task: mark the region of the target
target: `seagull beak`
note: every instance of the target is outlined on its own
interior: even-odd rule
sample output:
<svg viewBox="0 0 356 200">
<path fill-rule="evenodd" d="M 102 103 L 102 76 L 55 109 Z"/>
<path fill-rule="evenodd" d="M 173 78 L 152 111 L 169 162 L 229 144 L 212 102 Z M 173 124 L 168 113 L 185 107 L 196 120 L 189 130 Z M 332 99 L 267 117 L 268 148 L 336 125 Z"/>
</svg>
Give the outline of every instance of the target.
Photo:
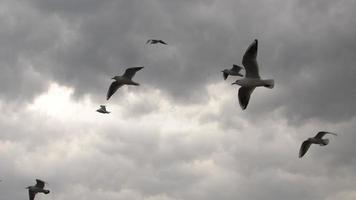
<svg viewBox="0 0 356 200">
<path fill-rule="evenodd" d="M 235 82 L 233 82 L 231 85 L 238 84 Z"/>
</svg>

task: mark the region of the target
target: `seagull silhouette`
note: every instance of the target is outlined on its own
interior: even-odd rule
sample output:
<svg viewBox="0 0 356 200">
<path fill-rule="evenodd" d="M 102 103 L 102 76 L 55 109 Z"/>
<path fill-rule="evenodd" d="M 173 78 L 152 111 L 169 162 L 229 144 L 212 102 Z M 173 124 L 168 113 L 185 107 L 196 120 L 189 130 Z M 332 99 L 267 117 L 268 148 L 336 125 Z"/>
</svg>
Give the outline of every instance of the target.
<svg viewBox="0 0 356 200">
<path fill-rule="evenodd" d="M 225 69 L 222 71 L 220 72 L 223 72 L 223 75 L 225 81 L 229 75 L 234 76 L 239 76 L 243 77 L 243 76 L 240 72 L 242 68 L 243 67 L 233 64 L 233 67 L 230 69 Z"/>
<path fill-rule="evenodd" d="M 265 87 L 270 88 L 270 89 L 274 87 L 274 80 L 270 79 L 266 80 L 261 79 L 259 74 L 258 65 L 256 58 L 257 58 L 258 41 L 256 38 L 253 43 L 249 46 L 244 55 L 242 61 L 242 63 L 245 68 L 246 74 L 244 78 L 239 80 L 237 80 L 233 83 L 231 84 L 236 84 L 241 86 L 238 93 L 239 103 L 242 109 L 243 110 L 247 108 L 251 94 L 254 90 L 257 87 L 261 87 L 261 86 Z"/>
<path fill-rule="evenodd" d="M 110 86 L 107 93 L 107 100 L 123 85 L 133 85 L 137 86 L 140 84 L 133 81 L 132 80 L 132 79 L 136 72 L 140 70 L 145 67 L 141 66 L 143 67 L 135 67 L 126 69 L 125 73 L 121 76 L 116 76 L 111 79 L 113 79 L 115 80 Z"/>
<path fill-rule="evenodd" d="M 44 190 L 45 183 L 44 181 L 37 179 L 36 180 L 36 185 L 32 186 L 29 186 L 25 189 L 28 189 L 29 195 L 29 200 L 34 200 L 36 194 L 38 193 L 42 193 L 47 194 L 51 192 L 49 190 Z"/>
<path fill-rule="evenodd" d="M 104 105 L 100 105 L 100 108 L 96 110 L 97 112 L 105 114 L 109 114 L 110 112 L 106 110 L 106 106 Z"/>
<path fill-rule="evenodd" d="M 147 40 L 146 44 L 155 44 L 160 43 L 166 45 L 168 44 L 162 40 L 152 39 L 148 39 L 150 40 Z"/>
<path fill-rule="evenodd" d="M 312 143 L 313 144 L 319 144 L 320 146 L 324 146 L 328 144 L 329 143 L 329 139 L 322 139 L 324 135 L 329 134 L 331 134 L 337 136 L 337 134 L 335 133 L 328 132 L 324 131 L 320 131 L 313 137 L 309 138 L 303 142 L 300 148 L 299 154 L 299 158 L 303 157 L 308 150 Z"/>
</svg>

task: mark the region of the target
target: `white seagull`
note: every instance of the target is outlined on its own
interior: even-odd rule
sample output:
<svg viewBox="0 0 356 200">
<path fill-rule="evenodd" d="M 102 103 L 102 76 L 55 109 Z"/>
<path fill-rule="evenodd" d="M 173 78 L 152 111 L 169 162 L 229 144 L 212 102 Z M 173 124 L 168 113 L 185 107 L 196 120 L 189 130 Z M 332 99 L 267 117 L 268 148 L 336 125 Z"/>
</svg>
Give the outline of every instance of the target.
<svg viewBox="0 0 356 200">
<path fill-rule="evenodd" d="M 34 200 L 36 194 L 38 193 L 42 193 L 47 194 L 51 192 L 49 190 L 44 190 L 45 183 L 44 181 L 37 179 L 36 180 L 36 185 L 32 186 L 29 186 L 25 189 L 28 189 L 29 193 L 29 200 Z"/>
<path fill-rule="evenodd" d="M 237 80 L 233 83 L 231 84 L 236 84 L 241 86 L 238 93 L 239 103 L 242 109 L 245 110 L 249 102 L 250 96 L 253 91 L 256 87 L 262 87 L 260 86 L 266 87 L 272 89 L 274 86 L 274 80 L 272 79 L 267 79 L 265 80 L 260 78 L 259 72 L 258 69 L 258 64 L 256 58 L 257 56 L 258 42 L 256 38 L 253 43 L 249 46 L 244 55 L 242 61 L 242 63 L 245 68 L 246 74 L 244 78 L 239 80 Z"/>
<path fill-rule="evenodd" d="M 96 110 L 97 112 L 105 114 L 109 114 L 110 112 L 106 110 L 106 106 L 104 105 L 100 105 L 100 108 Z"/>
<path fill-rule="evenodd" d="M 328 144 L 329 143 L 329 139 L 322 139 L 323 136 L 327 134 L 331 134 L 337 136 L 337 134 L 335 133 L 323 131 L 319 131 L 314 137 L 309 138 L 303 142 L 300 148 L 299 154 L 299 158 L 303 157 L 308 150 L 312 143 L 313 144 L 319 144 L 320 146 L 324 146 Z"/>
<path fill-rule="evenodd" d="M 223 75 L 225 81 L 229 75 L 234 76 L 239 76 L 243 77 L 243 76 L 240 72 L 242 68 L 243 67 L 233 64 L 233 67 L 230 69 L 225 69 L 222 71 L 220 72 L 223 72 Z"/>
<path fill-rule="evenodd" d="M 155 44 L 160 43 L 166 45 L 168 44 L 162 40 L 152 39 L 148 39 L 150 40 L 147 40 L 146 44 Z"/>
<path fill-rule="evenodd" d="M 131 68 L 128 68 L 122 76 L 116 76 L 111 79 L 113 79 L 115 80 L 110 86 L 107 93 L 107 100 L 123 85 L 133 85 L 137 86 L 140 84 L 133 81 L 132 80 L 132 79 L 136 72 L 140 70 L 145 67 L 135 67 Z"/>
</svg>

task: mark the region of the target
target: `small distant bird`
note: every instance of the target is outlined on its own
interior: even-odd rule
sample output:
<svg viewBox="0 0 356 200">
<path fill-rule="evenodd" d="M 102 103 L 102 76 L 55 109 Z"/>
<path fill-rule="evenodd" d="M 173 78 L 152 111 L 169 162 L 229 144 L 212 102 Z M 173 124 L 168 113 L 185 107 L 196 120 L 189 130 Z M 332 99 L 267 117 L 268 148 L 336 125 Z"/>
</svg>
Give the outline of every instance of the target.
<svg viewBox="0 0 356 200">
<path fill-rule="evenodd" d="M 96 111 L 100 113 L 107 114 L 111 113 L 110 112 L 106 110 L 106 106 L 104 105 L 100 105 L 100 108 L 97 110 Z"/>
<path fill-rule="evenodd" d="M 113 76 L 115 77 L 111 78 L 115 80 L 110 86 L 107 93 L 107 100 L 123 85 L 133 85 L 137 86 L 140 84 L 133 81 L 132 80 L 132 79 L 136 72 L 140 70 L 145 67 L 141 66 L 143 67 L 135 67 L 126 69 L 125 73 L 121 76 Z"/>
<path fill-rule="evenodd" d="M 258 68 L 258 64 L 256 59 L 257 57 L 258 42 L 256 38 L 253 43 L 249 46 L 244 55 L 242 61 L 242 63 L 245 68 L 246 74 L 244 78 L 239 80 L 237 80 L 233 83 L 231 84 L 236 84 L 241 86 L 238 93 L 239 103 L 243 111 L 247 106 L 249 102 L 250 96 L 253 91 L 256 87 L 262 87 L 260 86 L 266 87 L 272 89 L 274 86 L 274 80 L 270 79 L 266 80 L 261 79 L 259 73 Z"/>
<path fill-rule="evenodd" d="M 29 200 L 34 200 L 36 194 L 38 193 L 42 193 L 47 194 L 51 192 L 49 190 L 44 190 L 45 183 L 44 181 L 37 179 L 36 180 L 36 185 L 32 186 L 29 186 L 25 189 L 28 189 L 29 193 Z"/>
<path fill-rule="evenodd" d="M 319 144 L 320 146 L 324 146 L 328 144 L 329 143 L 329 139 L 322 139 L 323 136 L 327 134 L 331 134 L 337 136 L 337 134 L 335 133 L 328 132 L 324 131 L 320 131 L 313 137 L 309 138 L 302 143 L 299 153 L 299 158 L 303 157 L 308 150 L 312 143 L 313 144 Z"/>
<path fill-rule="evenodd" d="M 220 72 L 223 72 L 223 75 L 225 81 L 229 75 L 234 76 L 239 76 L 243 77 L 243 76 L 240 72 L 242 68 L 243 67 L 233 64 L 233 67 L 230 69 L 225 69 L 222 71 Z"/>
<path fill-rule="evenodd" d="M 146 44 L 155 44 L 160 43 L 166 45 L 168 44 L 162 40 L 152 39 L 148 39 L 150 40 L 147 40 Z"/>
</svg>

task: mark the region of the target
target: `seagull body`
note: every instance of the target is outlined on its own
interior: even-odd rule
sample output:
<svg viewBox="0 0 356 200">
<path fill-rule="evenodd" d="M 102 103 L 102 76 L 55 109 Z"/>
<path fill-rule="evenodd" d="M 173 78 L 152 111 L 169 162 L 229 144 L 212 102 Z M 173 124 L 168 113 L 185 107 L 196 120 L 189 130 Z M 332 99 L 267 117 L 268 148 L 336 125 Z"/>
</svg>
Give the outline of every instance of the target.
<svg viewBox="0 0 356 200">
<path fill-rule="evenodd" d="M 253 43 L 249 46 L 245 53 L 243 57 L 242 63 L 245 68 L 246 74 L 244 78 L 239 80 L 237 80 L 233 83 L 231 84 L 236 84 L 241 86 L 238 93 L 239 103 L 242 109 L 246 109 L 247 105 L 248 105 L 251 94 L 256 87 L 266 87 L 272 89 L 274 86 L 274 80 L 272 79 L 261 79 L 259 73 L 258 68 L 258 64 L 256 59 L 257 57 L 258 42 L 256 38 Z"/>
<path fill-rule="evenodd" d="M 166 45 L 168 44 L 162 40 L 152 39 L 148 39 L 150 40 L 147 40 L 146 44 L 155 44 L 160 43 Z"/>
<path fill-rule="evenodd" d="M 50 193 L 50 191 L 45 189 L 44 190 L 45 183 L 44 181 L 37 179 L 36 180 L 36 185 L 32 186 L 29 186 L 25 189 L 28 189 L 29 193 L 29 200 L 34 200 L 36 194 L 38 193 L 42 193 L 46 194 Z"/>
<path fill-rule="evenodd" d="M 100 113 L 107 114 L 111 113 L 110 112 L 106 110 L 106 106 L 104 105 L 100 105 L 100 108 L 97 110 L 96 111 Z"/>
<path fill-rule="evenodd" d="M 142 69 L 144 67 L 134 67 L 132 68 L 128 68 L 122 76 L 113 76 L 115 77 L 111 78 L 115 80 L 110 86 L 107 93 L 107 101 L 121 86 L 126 85 L 133 85 L 137 86 L 140 84 L 133 81 L 132 80 L 132 79 L 136 72 Z"/>
<path fill-rule="evenodd" d="M 319 144 L 320 146 L 324 146 L 328 144 L 329 143 L 329 139 L 323 139 L 322 137 L 327 134 L 329 134 L 337 136 L 337 134 L 335 133 L 328 132 L 324 131 L 320 131 L 313 137 L 309 138 L 302 143 L 299 153 L 299 158 L 303 157 L 308 150 L 312 143 L 313 144 Z"/>
<path fill-rule="evenodd" d="M 239 76 L 243 77 L 243 76 L 240 72 L 242 68 L 243 67 L 234 64 L 232 68 L 230 69 L 225 69 L 221 72 L 223 72 L 224 80 L 226 80 L 229 75 L 234 76 Z"/>
</svg>

